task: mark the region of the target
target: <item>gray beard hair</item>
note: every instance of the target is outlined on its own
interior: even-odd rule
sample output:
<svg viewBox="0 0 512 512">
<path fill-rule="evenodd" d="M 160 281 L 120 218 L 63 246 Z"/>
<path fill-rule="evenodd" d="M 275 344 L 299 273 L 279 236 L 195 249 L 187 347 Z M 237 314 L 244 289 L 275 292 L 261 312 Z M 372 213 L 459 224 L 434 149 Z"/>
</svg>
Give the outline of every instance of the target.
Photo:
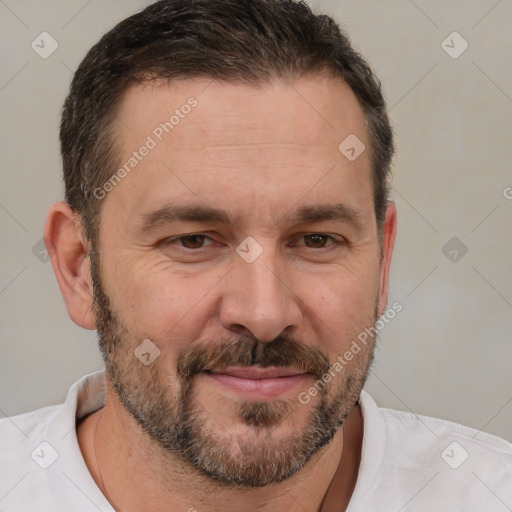
<svg viewBox="0 0 512 512">
<path fill-rule="evenodd" d="M 317 453 L 331 441 L 358 400 L 374 357 L 374 347 L 358 354 L 350 374 L 345 367 L 318 396 L 317 403 L 311 408 L 304 431 L 298 433 L 276 436 L 274 431 L 298 405 L 295 401 L 276 400 L 271 402 L 240 402 L 235 405 L 236 414 L 245 425 L 253 427 L 257 442 L 244 436 L 236 437 L 219 431 L 219 427 L 198 403 L 194 396 L 196 378 L 203 367 L 221 361 L 227 366 L 233 359 L 246 365 L 253 364 L 289 366 L 289 357 L 295 364 L 310 360 L 317 376 L 326 372 L 330 365 L 325 355 L 318 350 L 296 342 L 282 339 L 267 343 L 246 339 L 216 347 L 216 355 L 204 356 L 206 348 L 197 348 L 178 359 L 178 375 L 169 382 L 156 361 L 150 366 L 143 366 L 133 355 L 134 346 L 125 347 L 133 339 L 110 308 L 110 300 L 101 287 L 98 270 L 99 266 L 98 256 L 94 252 L 91 256 L 91 269 L 94 287 L 94 308 L 100 348 L 106 365 L 106 371 L 120 402 L 148 436 L 163 449 L 163 453 L 177 456 L 197 473 L 222 486 L 249 488 L 256 488 L 282 482 L 295 474 Z M 294 357 L 298 349 L 301 355 Z M 255 364 L 254 354 L 258 354 Z"/>
</svg>

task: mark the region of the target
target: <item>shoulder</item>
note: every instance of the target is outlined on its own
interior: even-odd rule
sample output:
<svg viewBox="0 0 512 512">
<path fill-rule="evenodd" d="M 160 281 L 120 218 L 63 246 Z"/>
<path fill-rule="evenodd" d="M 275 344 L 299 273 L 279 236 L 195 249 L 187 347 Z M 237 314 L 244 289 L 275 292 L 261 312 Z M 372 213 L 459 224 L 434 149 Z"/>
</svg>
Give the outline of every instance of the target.
<svg viewBox="0 0 512 512">
<path fill-rule="evenodd" d="M 437 418 L 384 408 L 379 408 L 384 420 L 390 441 L 402 445 L 404 449 L 419 456 L 426 456 L 434 448 L 449 448 L 447 442 L 458 442 L 463 449 L 476 456 L 489 457 L 495 460 L 501 460 L 509 465 L 512 461 L 512 444 L 505 440 L 485 432 L 449 421 Z M 442 451 L 439 456 L 444 458 L 448 455 Z M 464 452 L 459 449 L 461 458 Z"/>
<path fill-rule="evenodd" d="M 52 418 L 61 411 L 62 405 L 46 407 L 38 410 L 10 417 L 5 417 L 0 419 L 0 459 L 4 465 L 10 462 L 15 462 L 21 467 L 25 466 L 30 459 L 30 452 L 28 459 L 26 451 L 31 448 L 35 440 L 42 439 L 47 435 L 48 426 L 51 422 Z M 33 446 L 34 449 L 38 446 Z"/>
<path fill-rule="evenodd" d="M 441 419 L 378 407 L 369 395 L 363 391 L 361 403 L 365 425 L 360 472 L 361 486 L 357 494 L 357 501 L 369 506 L 384 505 L 399 510 L 410 500 L 414 500 L 415 510 L 426 510 L 434 506 L 449 510 L 484 510 L 506 511 L 512 509 L 512 444 L 497 437 L 472 428 Z M 358 509 L 355 502 L 350 511 Z"/>
<path fill-rule="evenodd" d="M 24 510 L 37 509 L 39 503 L 47 501 L 48 478 L 51 467 L 59 457 L 59 452 L 54 446 L 54 442 L 48 442 L 48 427 L 51 423 L 53 418 L 58 415 L 62 406 L 54 406 L 19 415 L 0 419 L 0 498 L 0 510 Z"/>
<path fill-rule="evenodd" d="M 76 434 L 76 419 L 91 412 L 103 402 L 101 372 L 84 377 L 71 387 L 63 404 L 46 407 L 35 411 L 0 419 L 0 510 L 21 512 L 37 510 L 42 512 L 58 510 L 90 510 L 92 500 L 100 510 L 110 510 L 89 474 L 81 453 Z"/>
</svg>

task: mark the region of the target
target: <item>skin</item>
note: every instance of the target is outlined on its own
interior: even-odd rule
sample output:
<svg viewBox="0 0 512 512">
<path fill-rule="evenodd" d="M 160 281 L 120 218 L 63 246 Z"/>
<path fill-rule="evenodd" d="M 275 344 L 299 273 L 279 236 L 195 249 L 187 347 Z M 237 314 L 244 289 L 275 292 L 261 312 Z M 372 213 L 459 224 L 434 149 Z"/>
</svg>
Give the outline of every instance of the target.
<svg viewBox="0 0 512 512">
<path fill-rule="evenodd" d="M 196 79 L 170 83 L 137 84 L 126 91 L 119 105 L 118 144 L 121 163 L 125 161 L 171 113 L 193 96 L 199 103 L 102 201 L 100 237 L 102 285 L 127 333 L 127 352 L 149 337 L 161 351 L 155 363 L 173 381 L 179 354 L 192 343 L 226 340 L 244 333 L 268 343 L 285 332 L 321 350 L 333 361 L 347 350 L 359 333 L 375 321 L 375 308 L 382 315 L 387 303 L 389 269 L 396 231 L 396 206 L 391 202 L 387 209 L 380 246 L 373 205 L 369 141 L 362 111 L 350 87 L 329 77 L 311 76 L 287 84 L 279 82 L 258 87 L 214 82 Z M 220 486 L 191 470 L 184 462 L 152 441 L 123 406 L 107 378 L 107 405 L 84 420 L 78 427 L 79 444 L 93 479 L 118 511 L 155 510 L 239 511 L 241 502 L 245 511 L 337 511 L 346 509 L 357 479 L 364 423 L 356 405 L 331 442 L 290 478 L 281 483 L 253 489 Z M 88 242 L 82 234 L 79 217 L 62 201 L 51 206 L 45 229 L 48 251 L 71 319 L 85 329 L 96 329 Z M 268 441 L 264 434 L 241 422 L 231 405 L 242 397 L 239 393 L 203 375 L 195 383 L 195 399 L 224 440 L 240 438 L 257 445 Z M 232 227 L 218 222 L 179 222 L 144 231 L 142 216 L 171 201 L 221 207 L 239 219 Z M 315 382 L 307 376 L 279 397 L 291 401 L 291 410 L 271 432 L 276 447 L 287 434 L 302 432 L 316 399 L 303 406 L 297 397 Z M 289 221 L 287 216 L 301 206 L 342 203 L 359 212 L 359 227 L 346 221 L 326 220 L 306 224 Z M 338 144 L 354 133 L 368 148 L 352 163 L 339 152 Z M 264 252 L 252 263 L 247 263 L 234 250 L 248 235 L 256 239 Z M 163 245 L 162 241 L 198 232 L 210 237 L 202 249 L 186 249 L 176 241 Z M 369 345 L 348 364 L 346 372 L 355 371 L 374 349 Z M 326 248 L 311 246 L 310 233 L 328 234 L 336 240 L 325 238 Z M 235 452 L 236 447 L 226 443 L 226 449 Z"/>
</svg>

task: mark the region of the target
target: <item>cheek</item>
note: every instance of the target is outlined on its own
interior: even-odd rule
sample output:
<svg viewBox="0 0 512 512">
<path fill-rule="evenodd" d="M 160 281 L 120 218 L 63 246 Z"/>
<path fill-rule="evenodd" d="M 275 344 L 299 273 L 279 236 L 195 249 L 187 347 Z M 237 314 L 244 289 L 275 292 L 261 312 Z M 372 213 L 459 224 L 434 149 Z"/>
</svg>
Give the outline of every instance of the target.
<svg viewBox="0 0 512 512">
<path fill-rule="evenodd" d="M 209 293 L 222 278 L 222 274 L 218 272 L 205 272 L 198 274 L 184 274 L 167 264 L 158 263 L 152 264 L 145 263 L 142 254 L 139 259 L 119 260 L 111 268 L 111 277 L 105 285 L 105 289 L 111 300 L 111 308 L 116 314 L 121 322 L 135 339 L 149 338 L 156 343 L 162 352 L 177 353 L 193 340 L 198 339 L 201 331 L 215 312 L 215 293 Z M 111 285 L 118 282 L 117 286 Z"/>
<path fill-rule="evenodd" d="M 378 294 L 378 269 L 368 267 L 365 274 L 343 272 L 338 275 L 333 275 L 330 279 L 322 281 L 322 286 L 316 286 L 303 300 L 312 311 L 310 318 L 312 327 L 319 344 L 330 354 L 336 356 L 343 352 L 362 331 L 373 324 L 375 320 L 375 311 Z"/>
</svg>

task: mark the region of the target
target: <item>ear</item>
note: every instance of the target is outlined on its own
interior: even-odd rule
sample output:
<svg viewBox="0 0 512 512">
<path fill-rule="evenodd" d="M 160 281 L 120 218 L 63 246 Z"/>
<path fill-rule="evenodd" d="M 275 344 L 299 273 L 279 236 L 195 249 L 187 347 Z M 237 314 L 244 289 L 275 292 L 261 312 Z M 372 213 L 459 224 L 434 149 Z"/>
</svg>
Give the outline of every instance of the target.
<svg viewBox="0 0 512 512">
<path fill-rule="evenodd" d="M 74 212 L 66 202 L 61 201 L 51 205 L 47 215 L 44 231 L 44 241 L 70 318 L 79 326 L 91 330 L 95 329 L 95 320 L 92 308 L 93 304 L 93 290 L 90 270 L 89 245 L 83 234 L 79 215 Z"/>
<path fill-rule="evenodd" d="M 382 230 L 382 242 L 381 253 L 380 276 L 378 307 L 378 315 L 379 317 L 384 313 L 388 300 L 389 275 L 391 260 L 396 236 L 397 222 L 397 217 L 396 204 L 392 201 L 388 203 Z"/>
</svg>

